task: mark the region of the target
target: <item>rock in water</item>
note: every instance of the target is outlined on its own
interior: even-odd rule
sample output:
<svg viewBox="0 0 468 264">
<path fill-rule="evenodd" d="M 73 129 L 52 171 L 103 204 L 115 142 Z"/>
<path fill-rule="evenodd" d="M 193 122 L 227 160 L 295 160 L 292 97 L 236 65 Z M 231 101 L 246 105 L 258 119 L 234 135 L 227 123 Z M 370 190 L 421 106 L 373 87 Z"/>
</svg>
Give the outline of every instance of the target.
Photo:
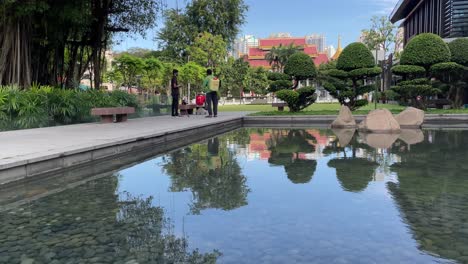
<svg viewBox="0 0 468 264">
<path fill-rule="evenodd" d="M 348 107 L 343 105 L 340 110 L 339 114 L 336 120 L 332 123 L 331 127 L 334 128 L 354 128 L 356 127 L 356 123 L 351 111 Z"/>
<path fill-rule="evenodd" d="M 355 133 L 355 129 L 332 129 L 332 130 L 337 137 L 339 141 L 340 146 L 342 147 L 346 147 L 350 143 L 353 138 Z"/>
<path fill-rule="evenodd" d="M 362 123 L 359 124 L 359 130 L 364 132 L 373 133 L 398 133 L 401 131 L 400 126 L 393 116 L 391 112 L 387 109 L 378 109 L 370 112 L 367 116 Z"/>
<path fill-rule="evenodd" d="M 400 139 L 406 143 L 406 144 L 411 145 L 417 144 L 424 141 L 424 136 L 423 132 L 419 129 L 403 129 L 399 137 Z"/>
<path fill-rule="evenodd" d="M 425 116 L 425 112 L 419 109 L 413 107 L 409 107 L 399 114 L 395 116 L 395 118 L 399 124 L 401 128 L 420 128 L 422 125 L 424 121 Z"/>
<path fill-rule="evenodd" d="M 373 148 L 380 149 L 388 149 L 392 147 L 392 146 L 398 138 L 400 136 L 397 134 L 377 134 L 373 133 L 369 134 L 364 133 L 360 133 L 360 137 L 363 139 L 366 144 Z"/>
</svg>

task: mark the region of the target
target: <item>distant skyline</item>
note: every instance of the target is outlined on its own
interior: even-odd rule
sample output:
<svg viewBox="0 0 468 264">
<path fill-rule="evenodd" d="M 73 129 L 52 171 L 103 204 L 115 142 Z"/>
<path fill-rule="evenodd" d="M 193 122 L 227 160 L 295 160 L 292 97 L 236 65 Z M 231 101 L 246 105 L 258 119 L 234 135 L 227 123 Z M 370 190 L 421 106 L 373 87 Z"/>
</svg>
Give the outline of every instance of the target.
<svg viewBox="0 0 468 264">
<path fill-rule="evenodd" d="M 327 46 L 332 45 L 336 47 L 338 40 L 338 34 L 342 37 L 343 46 L 358 40 L 362 29 L 370 28 L 370 21 L 373 15 L 382 16 L 389 16 L 398 1 L 399 0 L 330 0 L 326 1 L 308 0 L 291 0 L 287 1 L 271 0 L 244 0 L 249 7 L 246 18 L 246 22 L 241 29 L 241 35 L 254 35 L 259 38 L 264 38 L 273 33 L 287 32 L 294 36 L 304 36 L 312 34 L 324 34 L 326 37 L 326 42 Z M 113 50 L 120 51 L 135 47 L 151 49 L 157 49 L 159 44 L 153 40 L 157 35 L 159 28 L 163 26 L 163 19 L 158 22 L 159 27 L 148 31 L 146 38 L 140 36 L 124 37 L 120 44 L 114 46 Z M 176 6 L 176 0 L 166 0 L 168 9 Z M 178 0 L 179 7 L 183 7 L 186 1 Z"/>
</svg>

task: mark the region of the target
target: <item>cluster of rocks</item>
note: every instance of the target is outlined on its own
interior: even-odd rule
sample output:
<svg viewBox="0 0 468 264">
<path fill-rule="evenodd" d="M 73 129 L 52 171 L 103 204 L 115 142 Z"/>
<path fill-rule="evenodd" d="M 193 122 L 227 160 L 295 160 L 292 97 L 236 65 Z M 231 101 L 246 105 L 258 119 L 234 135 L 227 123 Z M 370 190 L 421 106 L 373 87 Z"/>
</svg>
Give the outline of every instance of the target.
<svg viewBox="0 0 468 264">
<path fill-rule="evenodd" d="M 370 112 L 363 121 L 359 124 L 356 123 L 355 119 L 350 110 L 347 106 L 342 106 L 339 114 L 336 120 L 330 125 L 335 129 L 357 129 L 360 131 L 368 133 L 400 133 L 402 129 L 420 129 L 424 121 L 425 114 L 424 111 L 411 107 L 408 108 L 394 117 L 388 109 L 378 109 Z"/>
</svg>

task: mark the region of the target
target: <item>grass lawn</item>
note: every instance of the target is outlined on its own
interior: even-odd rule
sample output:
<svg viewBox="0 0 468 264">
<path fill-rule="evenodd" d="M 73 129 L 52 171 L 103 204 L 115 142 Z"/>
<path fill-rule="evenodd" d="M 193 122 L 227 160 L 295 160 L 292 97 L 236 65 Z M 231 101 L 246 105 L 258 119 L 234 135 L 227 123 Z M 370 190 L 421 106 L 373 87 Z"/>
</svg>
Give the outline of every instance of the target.
<svg viewBox="0 0 468 264">
<path fill-rule="evenodd" d="M 219 105 L 219 112 L 247 112 L 245 111 L 256 112 L 250 115 L 259 116 L 288 115 L 337 115 L 341 106 L 337 103 L 317 103 L 300 112 L 296 113 L 290 113 L 287 107 L 284 112 L 276 111 L 278 110 L 270 105 Z M 468 109 L 451 110 L 431 109 L 426 112 L 429 114 L 468 114 Z M 398 113 L 404 110 L 406 108 L 398 105 L 386 104 L 378 104 L 376 108 L 384 108 L 388 109 L 393 113 Z M 374 104 L 370 104 L 352 112 L 355 114 L 367 114 L 369 111 L 374 110 Z"/>
</svg>

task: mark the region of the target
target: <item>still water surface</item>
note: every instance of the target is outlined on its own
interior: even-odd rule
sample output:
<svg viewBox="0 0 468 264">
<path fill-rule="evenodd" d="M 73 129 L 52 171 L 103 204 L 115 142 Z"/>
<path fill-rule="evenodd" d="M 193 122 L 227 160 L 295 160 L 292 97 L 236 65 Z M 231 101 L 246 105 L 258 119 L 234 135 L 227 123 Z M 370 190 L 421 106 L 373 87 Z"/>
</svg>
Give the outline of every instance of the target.
<svg viewBox="0 0 468 264">
<path fill-rule="evenodd" d="M 98 178 L 54 194 L 0 212 L 0 263 L 260 263 L 468 263 L 468 131 L 405 131 L 399 135 L 360 135 L 349 130 L 339 131 L 308 129 L 241 129 L 170 153 L 102 178 Z"/>
</svg>

